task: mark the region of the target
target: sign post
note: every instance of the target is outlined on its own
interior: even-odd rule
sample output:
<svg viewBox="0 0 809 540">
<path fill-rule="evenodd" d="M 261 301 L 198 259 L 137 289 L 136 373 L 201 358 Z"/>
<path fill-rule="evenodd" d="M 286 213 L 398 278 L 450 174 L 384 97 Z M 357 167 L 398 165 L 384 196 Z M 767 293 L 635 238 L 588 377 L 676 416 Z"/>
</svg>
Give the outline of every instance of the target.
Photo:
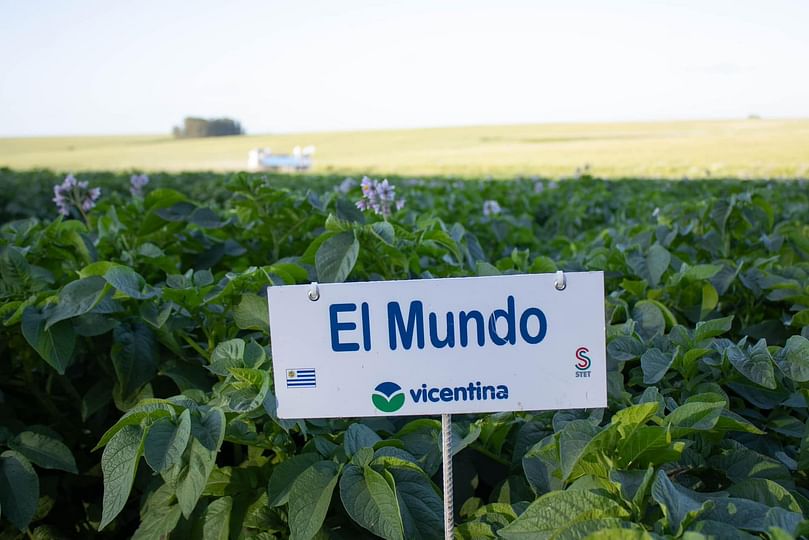
<svg viewBox="0 0 809 540">
<path fill-rule="evenodd" d="M 442 461 L 443 483 L 444 508 L 445 540 L 452 540 L 454 535 L 454 509 L 453 486 L 452 444 L 451 418 L 451 414 L 442 414 Z"/>
<path fill-rule="evenodd" d="M 603 272 L 556 273 L 546 274 L 286 286 L 268 288 L 274 378 L 279 417 L 291 419 L 347 417 L 442 415 L 445 534 L 451 539 L 453 530 L 451 414 L 459 414 L 605 407 L 607 403 Z"/>
</svg>

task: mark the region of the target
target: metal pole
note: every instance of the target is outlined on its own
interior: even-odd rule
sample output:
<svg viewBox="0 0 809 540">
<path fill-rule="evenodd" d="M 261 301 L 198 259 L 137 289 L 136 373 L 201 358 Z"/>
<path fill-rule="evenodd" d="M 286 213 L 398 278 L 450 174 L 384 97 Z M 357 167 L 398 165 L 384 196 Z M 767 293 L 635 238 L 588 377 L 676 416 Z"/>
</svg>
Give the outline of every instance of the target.
<svg viewBox="0 0 809 540">
<path fill-rule="evenodd" d="M 442 414 L 442 442 L 443 480 L 445 540 L 452 540 L 454 535 L 454 514 L 453 491 L 452 443 L 451 414 Z"/>
</svg>

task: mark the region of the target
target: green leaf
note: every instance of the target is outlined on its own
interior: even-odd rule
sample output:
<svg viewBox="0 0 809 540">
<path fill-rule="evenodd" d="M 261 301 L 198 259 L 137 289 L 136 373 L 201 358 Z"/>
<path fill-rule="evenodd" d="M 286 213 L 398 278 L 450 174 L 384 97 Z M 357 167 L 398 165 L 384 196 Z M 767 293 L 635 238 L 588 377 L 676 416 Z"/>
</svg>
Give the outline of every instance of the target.
<svg viewBox="0 0 809 540">
<path fill-rule="evenodd" d="M 623 362 L 632 360 L 641 356 L 645 349 L 643 345 L 637 338 L 628 336 L 618 336 L 610 341 L 607 348 L 608 355 L 610 359 L 619 362 Z"/>
<path fill-rule="evenodd" d="M 340 491 L 341 499 L 346 510 L 353 520 L 371 532 L 388 540 L 404 540 L 404 529 L 398 503 L 394 489 L 382 475 L 367 465 L 361 468 L 350 464 L 345 468 L 340 481 Z"/>
<path fill-rule="evenodd" d="M 647 300 L 641 300 L 635 304 L 632 313 L 632 317 L 637 323 L 636 330 L 643 340 L 647 342 L 657 335 L 662 335 L 665 331 L 665 319 L 662 312 L 655 303 Z"/>
<path fill-rule="evenodd" d="M 616 469 L 611 470 L 609 476 L 610 480 L 619 484 L 622 496 L 626 501 L 631 501 L 639 513 L 642 514 L 642 509 L 654 476 L 654 468 L 650 466 L 645 470 L 628 470 L 624 471 Z"/>
<path fill-rule="evenodd" d="M 671 258 L 670 252 L 660 245 L 659 244 L 655 244 L 650 247 L 646 257 L 646 263 L 650 278 L 650 285 L 655 288 L 659 283 L 661 277 L 669 265 Z"/>
<path fill-rule="evenodd" d="M 344 437 L 344 445 L 348 456 L 351 457 L 361 448 L 371 447 L 382 439 L 370 428 L 363 424 L 357 423 L 353 423 L 346 429 Z"/>
<path fill-rule="evenodd" d="M 137 395 L 141 388 L 153 378 L 157 371 L 158 365 L 158 353 L 157 342 L 153 332 L 148 326 L 139 322 L 130 325 L 124 324 L 117 326 L 114 331 L 115 343 L 111 350 L 111 359 L 123 397 L 128 398 Z"/>
<path fill-rule="evenodd" d="M 212 210 L 209 208 L 201 207 L 195 209 L 190 215 L 188 219 L 189 223 L 192 223 L 202 228 L 209 229 L 214 229 L 223 227 L 226 224 L 220 220 L 218 215 Z"/>
<path fill-rule="evenodd" d="M 405 466 L 393 466 L 386 469 L 393 477 L 398 504 L 402 519 L 405 538 L 409 540 L 440 540 L 443 536 L 443 501 L 434 488 L 430 479 L 425 473 L 416 467 L 409 464 Z"/>
<path fill-rule="evenodd" d="M 776 354 L 775 361 L 783 373 L 792 380 L 798 382 L 805 382 L 809 381 L 809 339 L 799 335 L 789 337 L 784 348 Z"/>
<path fill-rule="evenodd" d="M 64 374 L 66 369 L 72 361 L 76 340 L 76 336 L 71 323 L 67 321 L 56 324 L 49 329 L 45 329 L 45 316 L 41 315 L 36 309 L 29 307 L 23 313 L 21 325 L 22 333 L 26 340 L 48 364 L 56 370 L 60 375 Z"/>
<path fill-rule="evenodd" d="M 730 330 L 734 317 L 733 315 L 727 317 L 698 322 L 696 328 L 694 338 L 696 342 L 711 338 L 725 333 Z"/>
<path fill-rule="evenodd" d="M 164 504 L 147 504 L 147 508 L 142 510 L 140 523 L 131 540 L 150 540 L 168 538 L 168 535 L 176 528 L 181 516 L 181 512 L 179 507 L 173 500 L 173 486 L 165 484 L 161 489 L 166 488 L 170 496 L 161 502 Z"/>
<path fill-rule="evenodd" d="M 688 530 L 683 534 L 682 539 L 687 540 L 758 540 L 759 536 L 754 536 L 739 529 L 732 525 L 709 519 L 704 519 L 704 516 L 699 519 L 690 525 Z M 789 540 L 794 540 L 793 536 L 789 535 Z M 771 536 L 769 540 L 778 540 Z"/>
<path fill-rule="evenodd" d="M 700 319 L 706 317 L 717 306 L 719 298 L 718 293 L 711 283 L 705 282 L 702 287 L 702 298 L 700 314 Z"/>
<path fill-rule="evenodd" d="M 761 339 L 755 346 L 751 347 L 746 351 L 736 345 L 729 346 L 726 350 L 727 357 L 735 369 L 751 381 L 766 388 L 775 389 L 777 385 L 775 378 L 772 358 L 767 348 L 765 339 Z"/>
<path fill-rule="evenodd" d="M 770 507 L 780 507 L 793 512 L 802 512 L 801 507 L 791 493 L 785 488 L 779 484 L 771 480 L 763 478 L 749 478 L 733 484 L 727 488 L 728 493 L 732 496 L 756 501 Z"/>
<path fill-rule="evenodd" d="M 55 469 L 78 474 L 78 472 L 74 458 L 69 448 L 59 440 L 44 434 L 30 431 L 23 431 L 8 443 L 10 448 L 17 451 L 37 466 L 48 469 Z"/>
<path fill-rule="evenodd" d="M 384 220 L 380 222 L 376 222 L 371 225 L 371 229 L 376 236 L 385 243 L 393 247 L 395 240 L 395 231 L 392 225 Z"/>
<path fill-rule="evenodd" d="M 154 297 L 157 293 L 146 283 L 143 277 L 128 266 L 116 265 L 108 269 L 103 276 L 106 281 L 119 292 L 131 298 L 142 300 Z"/>
<path fill-rule="evenodd" d="M 9 450 L 0 454 L 0 509 L 2 509 L 2 516 L 18 529 L 23 532 L 28 526 L 35 514 L 39 497 L 39 481 L 36 473 L 27 459 L 19 453 Z"/>
<path fill-rule="evenodd" d="M 236 323 L 237 327 L 243 330 L 258 330 L 267 333 L 269 328 L 268 306 L 266 298 L 260 296 L 245 294 L 233 311 L 234 322 Z"/>
<path fill-rule="evenodd" d="M 279 463 L 274 469 L 270 478 L 267 491 L 269 499 L 269 506 L 273 507 L 282 505 L 287 503 L 289 498 L 289 492 L 296 479 L 307 469 L 319 461 L 321 457 L 315 453 L 305 453 L 303 454 L 295 455 Z"/>
<path fill-rule="evenodd" d="M 503 274 L 498 268 L 487 262 L 483 261 L 478 261 L 476 265 L 476 275 L 481 276 L 498 276 Z"/>
<path fill-rule="evenodd" d="M 101 464 L 104 480 L 103 506 L 101 523 L 98 530 L 105 528 L 120 512 L 127 501 L 133 484 L 139 461 L 143 451 L 143 431 L 139 426 L 127 425 L 115 434 L 106 446 L 102 455 Z"/>
<path fill-rule="evenodd" d="M 739 482 L 751 478 L 766 478 L 784 484 L 793 482 L 792 476 L 787 468 L 781 463 L 767 456 L 747 448 L 740 444 L 736 443 L 730 448 L 723 451 L 721 455 L 710 457 L 710 464 L 717 470 L 721 470 L 726 477 L 735 482 Z M 731 444 L 727 440 L 725 444 Z"/>
<path fill-rule="evenodd" d="M 665 418 L 666 422 L 672 426 L 674 435 L 678 437 L 683 435 L 692 431 L 707 431 L 713 429 L 726 405 L 726 402 L 699 402 L 695 401 L 686 403 L 678 407 Z"/>
<path fill-rule="evenodd" d="M 249 368 L 228 368 L 235 381 L 227 386 L 223 394 L 227 399 L 228 412 L 236 412 L 243 413 L 250 412 L 262 406 L 269 390 L 270 380 L 269 371 Z"/>
<path fill-rule="evenodd" d="M 214 500 L 209 504 L 202 519 L 203 523 L 203 534 L 202 536 L 203 540 L 229 540 L 231 511 L 233 507 L 233 498 L 229 496 L 225 496 Z"/>
<path fill-rule="evenodd" d="M 653 464 L 655 465 L 678 460 L 682 451 L 682 447 L 672 445 L 670 430 L 659 426 L 641 426 L 630 435 L 620 441 L 617 454 L 617 463 L 623 467 Z"/>
<path fill-rule="evenodd" d="M 683 265 L 683 269 L 682 270 L 684 279 L 695 281 L 710 279 L 722 270 L 722 265 L 705 264 L 692 265 L 694 266 Z"/>
<path fill-rule="evenodd" d="M 563 477 L 562 480 L 568 480 L 576 465 L 582 457 L 586 448 L 595 435 L 599 432 L 599 428 L 587 420 L 573 420 L 565 425 L 559 436 L 559 445 Z"/>
<path fill-rule="evenodd" d="M 337 283 L 344 282 L 353 268 L 357 260 L 360 247 L 359 243 L 353 232 L 345 231 L 329 238 L 318 248 L 315 258 L 315 264 L 319 281 L 326 283 Z"/>
<path fill-rule="evenodd" d="M 654 540 L 660 537 L 653 536 L 642 528 L 607 528 L 591 533 L 581 540 Z M 701 539 L 686 539 L 684 540 L 703 540 Z"/>
<path fill-rule="evenodd" d="M 614 517 L 619 518 L 625 518 L 629 516 L 629 512 L 617 503 L 608 497 L 584 490 L 569 490 L 565 491 L 553 491 L 544 495 L 532 503 L 519 517 L 506 527 L 498 531 L 499 535 L 507 540 L 534 539 L 549 538 L 555 532 L 576 523 L 590 520 Z"/>
<path fill-rule="evenodd" d="M 150 540 L 168 538 L 170 533 L 176 528 L 181 516 L 181 512 L 178 504 L 167 504 L 163 506 L 151 508 L 146 512 L 141 512 L 141 521 L 131 540 Z"/>
<path fill-rule="evenodd" d="M 244 367 L 245 341 L 238 338 L 219 343 L 215 348 L 211 358 L 210 371 L 221 376 L 227 376 L 230 368 L 236 367 L 237 368 Z"/>
<path fill-rule="evenodd" d="M 212 470 L 203 492 L 203 496 L 207 495 L 219 497 L 227 495 L 238 495 L 254 491 L 258 483 L 264 476 L 264 471 L 256 466 L 234 467 L 228 466 L 226 467 L 217 467 Z"/>
<path fill-rule="evenodd" d="M 351 223 L 356 223 L 365 224 L 365 217 L 363 213 L 354 203 L 354 202 L 346 198 L 341 197 L 336 199 L 335 204 L 336 218 Z M 328 217 L 332 218 L 335 217 L 331 215 Z"/>
<path fill-rule="evenodd" d="M 339 466 L 334 461 L 319 461 L 302 472 L 293 483 L 289 492 L 289 524 L 291 533 L 290 540 L 308 540 L 314 537 L 321 528 L 330 504 L 333 492 L 338 480 Z"/>
<path fill-rule="evenodd" d="M 551 536 L 549 540 L 579 540 L 585 538 L 590 538 L 593 533 L 597 533 L 606 530 L 617 530 L 626 531 L 630 535 L 635 535 L 626 538 L 640 538 L 636 535 L 645 531 L 640 525 L 616 518 L 603 518 L 601 519 L 583 521 L 574 523 L 567 527 L 561 529 Z M 614 538 L 624 538 L 620 534 Z M 647 537 L 651 540 L 651 536 Z"/>
<path fill-rule="evenodd" d="M 90 311 L 100 303 L 111 289 L 103 278 L 97 276 L 93 276 L 68 283 L 59 293 L 59 302 L 49 315 L 45 328 L 47 330 L 58 322 L 84 314 Z"/>
<path fill-rule="evenodd" d="M 722 497 L 710 500 L 713 506 L 703 515 L 705 519 L 723 523 L 736 528 L 759 532 L 766 532 L 771 526 L 780 527 L 791 532 L 802 520 L 802 515 L 797 512 L 791 512 L 780 507 L 772 507 L 747 499 L 731 497 Z"/>
<path fill-rule="evenodd" d="M 763 435 L 766 433 L 741 416 L 728 410 L 723 410 L 719 419 L 715 427 L 715 429 L 723 431 L 741 431 L 758 435 Z"/>
<path fill-rule="evenodd" d="M 647 350 L 641 357 L 641 366 L 643 374 L 643 380 L 644 384 L 655 384 L 661 380 L 673 363 L 674 355 L 664 353 L 655 347 Z"/>
<path fill-rule="evenodd" d="M 652 487 L 652 497 L 660 506 L 668 522 L 670 531 L 677 536 L 687 524 L 691 522 L 710 507 L 705 498 L 694 492 L 671 482 L 665 472 L 660 469 Z"/>
<path fill-rule="evenodd" d="M 179 505 L 183 514 L 187 519 L 191 515 L 207 483 L 208 479 L 215 464 L 216 457 L 224 437 L 226 420 L 223 411 L 219 409 L 214 408 L 201 412 L 201 418 L 192 417 L 191 424 L 191 438 L 183 456 L 183 463 L 177 474 L 177 484 L 176 493 Z"/>
<path fill-rule="evenodd" d="M 549 257 L 540 255 L 535 258 L 531 264 L 530 271 L 532 273 L 555 273 L 558 269 L 556 263 Z"/>
<path fill-rule="evenodd" d="M 158 473 L 164 472 L 180 462 L 190 436 L 191 428 L 190 410 L 185 410 L 179 417 L 179 423 L 175 424 L 168 418 L 161 418 L 149 427 L 144 444 L 144 457 L 151 468 Z"/>
<path fill-rule="evenodd" d="M 175 408 L 165 400 L 145 400 L 130 410 L 105 432 L 99 442 L 93 449 L 93 451 L 105 446 L 123 427 L 131 425 L 136 426 L 146 419 L 153 422 L 160 418 L 167 416 L 174 416 Z"/>
</svg>

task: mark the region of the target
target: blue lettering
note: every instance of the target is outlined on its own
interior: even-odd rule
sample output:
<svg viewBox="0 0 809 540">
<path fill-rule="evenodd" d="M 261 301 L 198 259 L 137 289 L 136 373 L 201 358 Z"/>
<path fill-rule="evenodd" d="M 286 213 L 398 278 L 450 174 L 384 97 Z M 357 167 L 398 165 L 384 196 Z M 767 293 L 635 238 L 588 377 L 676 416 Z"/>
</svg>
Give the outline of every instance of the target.
<svg viewBox="0 0 809 540">
<path fill-rule="evenodd" d="M 495 388 L 492 386 L 483 386 L 482 391 L 484 400 L 489 399 L 495 399 Z M 490 398 L 487 397 L 487 394 L 490 394 Z"/>
<path fill-rule="evenodd" d="M 338 322 L 338 314 L 342 312 L 351 312 L 356 311 L 356 304 L 352 303 L 344 303 L 342 304 L 333 304 L 329 306 L 331 341 L 331 345 L 334 352 L 348 352 L 357 351 L 361 348 L 358 343 L 340 343 L 339 332 L 346 331 L 355 330 L 357 325 L 353 322 Z"/>
<path fill-rule="evenodd" d="M 429 388 L 426 383 L 422 384 L 420 388 L 413 388 L 408 390 L 411 398 L 414 403 L 426 403 L 431 402 L 436 403 L 440 401 L 446 402 L 459 401 L 501 400 L 509 398 L 509 391 L 507 385 L 484 385 L 479 381 L 475 382 L 470 382 L 467 386 L 445 387 L 435 387 Z M 575 375 L 579 376 L 580 372 Z"/>
<path fill-rule="evenodd" d="M 507 299 L 507 310 L 498 309 L 494 310 L 489 319 L 489 335 L 494 344 L 501 346 L 507 343 L 514 345 L 516 341 L 515 301 L 513 296 L 509 295 Z M 507 325 L 507 331 L 505 339 L 497 334 L 497 318 L 505 318 Z"/>
<path fill-rule="evenodd" d="M 371 351 L 370 319 L 368 302 L 363 302 L 361 305 L 363 340 L 363 346 L 365 351 Z"/>
<path fill-rule="evenodd" d="M 544 338 L 547 331 L 547 321 L 543 311 L 535 307 L 531 307 L 523 312 L 520 319 L 520 333 L 523 339 L 530 344 L 539 344 Z M 531 316 L 535 316 L 537 318 L 539 325 L 538 333 L 534 336 L 530 336 L 528 329 L 528 321 Z"/>
<path fill-rule="evenodd" d="M 440 340 L 438 336 L 437 321 L 437 317 L 435 313 L 430 313 L 428 318 L 429 320 L 429 326 L 430 340 L 434 348 L 439 348 L 439 349 L 447 346 L 453 348 L 455 343 L 454 324 L 454 317 L 452 312 L 448 312 L 446 315 L 446 336 L 444 340 Z"/>
<path fill-rule="evenodd" d="M 415 300 L 411 302 L 407 325 L 405 326 L 404 319 L 398 302 L 389 302 L 387 306 L 388 315 L 389 337 L 390 350 L 397 350 L 397 330 L 401 337 L 402 346 L 406 351 L 412 347 L 413 335 L 415 331 L 417 346 L 419 349 L 423 349 L 425 344 L 424 333 L 424 328 L 423 305 L 421 301 Z"/>
<path fill-rule="evenodd" d="M 459 316 L 460 338 L 460 343 L 462 347 L 466 347 L 468 344 L 468 322 L 473 319 L 476 323 L 477 341 L 478 345 L 482 347 L 485 343 L 484 322 L 483 316 L 478 310 L 473 310 L 468 312 L 460 311 Z"/>
</svg>

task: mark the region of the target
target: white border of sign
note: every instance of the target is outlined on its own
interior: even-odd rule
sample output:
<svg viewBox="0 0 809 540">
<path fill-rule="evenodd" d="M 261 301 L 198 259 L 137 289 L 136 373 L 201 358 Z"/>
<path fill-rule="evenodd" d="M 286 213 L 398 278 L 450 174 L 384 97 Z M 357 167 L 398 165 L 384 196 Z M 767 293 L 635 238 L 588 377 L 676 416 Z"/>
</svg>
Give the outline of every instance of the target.
<svg viewBox="0 0 809 540">
<path fill-rule="evenodd" d="M 268 293 L 275 387 L 280 418 L 366 417 L 392 415 L 429 415 L 604 407 L 607 403 L 603 272 L 573 272 L 564 274 L 565 287 L 561 290 L 555 285 L 560 278 L 554 274 L 529 274 L 480 277 L 350 283 L 269 287 Z"/>
</svg>

